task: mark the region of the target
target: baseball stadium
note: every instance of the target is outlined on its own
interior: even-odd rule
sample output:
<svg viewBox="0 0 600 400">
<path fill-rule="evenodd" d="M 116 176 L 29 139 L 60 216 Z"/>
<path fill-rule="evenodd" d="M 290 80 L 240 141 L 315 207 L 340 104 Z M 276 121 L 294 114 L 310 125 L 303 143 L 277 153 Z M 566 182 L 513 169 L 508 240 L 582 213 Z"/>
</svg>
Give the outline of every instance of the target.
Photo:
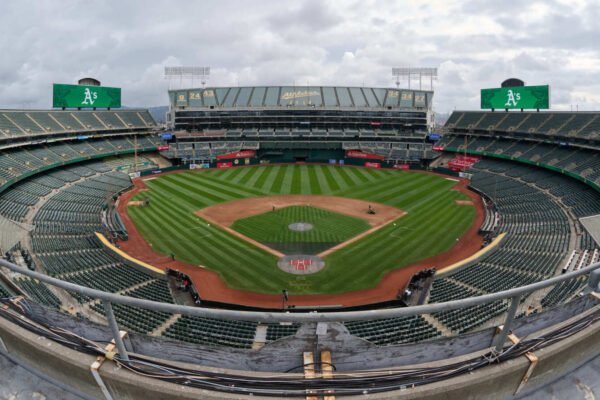
<svg viewBox="0 0 600 400">
<path fill-rule="evenodd" d="M 454 110 L 444 126 L 434 126 L 433 91 L 398 87 L 280 86 L 187 87 L 168 90 L 169 107 L 165 124 L 158 123 L 147 109 L 121 108 L 121 91 L 89 78 L 76 85 L 55 84 L 52 110 L 0 110 L 0 352 L 84 399 L 236 399 L 240 398 L 379 399 L 522 398 L 599 355 L 600 345 L 600 112 L 551 111 L 549 85 L 529 86 L 510 78 L 496 88 L 481 90 L 481 110 Z"/>
</svg>

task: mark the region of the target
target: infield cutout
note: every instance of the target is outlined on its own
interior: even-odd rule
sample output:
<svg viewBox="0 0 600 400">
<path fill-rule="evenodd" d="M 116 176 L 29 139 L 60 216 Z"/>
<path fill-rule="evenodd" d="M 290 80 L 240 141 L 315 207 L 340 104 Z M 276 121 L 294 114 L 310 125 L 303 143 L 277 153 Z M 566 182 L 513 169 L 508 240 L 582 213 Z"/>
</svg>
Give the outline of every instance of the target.
<svg viewBox="0 0 600 400">
<path fill-rule="evenodd" d="M 307 275 L 316 273 L 320 271 L 325 267 L 325 263 L 319 256 L 313 255 L 287 255 L 280 258 L 277 264 L 280 269 L 285 272 L 296 275 Z"/>
<path fill-rule="evenodd" d="M 406 212 L 395 207 L 379 203 L 343 197 L 319 195 L 277 195 L 275 196 L 264 196 L 235 200 L 216 204 L 199 210 L 194 213 L 211 224 L 217 226 L 227 232 L 242 239 L 251 244 L 280 258 L 290 254 L 304 254 L 309 253 L 309 248 L 296 248 L 280 250 L 272 247 L 268 241 L 261 242 L 239 232 L 231 227 L 238 220 L 270 212 L 276 212 L 284 208 L 292 206 L 304 206 L 313 207 L 364 220 L 372 227 L 340 243 L 332 243 L 327 246 L 323 245 L 313 253 L 322 258 L 376 231 L 406 215 Z M 289 229 L 289 222 L 284 228 Z"/>
</svg>

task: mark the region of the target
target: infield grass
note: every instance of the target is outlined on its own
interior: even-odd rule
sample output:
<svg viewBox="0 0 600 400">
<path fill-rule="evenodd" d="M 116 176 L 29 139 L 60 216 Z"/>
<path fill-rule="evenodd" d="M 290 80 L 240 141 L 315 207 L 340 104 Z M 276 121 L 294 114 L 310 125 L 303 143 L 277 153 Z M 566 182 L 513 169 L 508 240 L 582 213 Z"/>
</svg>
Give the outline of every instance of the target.
<svg viewBox="0 0 600 400">
<path fill-rule="evenodd" d="M 232 224 L 231 228 L 249 237 L 286 254 L 315 254 L 334 246 L 349 239 L 370 228 L 368 221 L 310 206 L 289 206 L 238 220 Z M 312 224 L 312 229 L 303 232 L 291 230 L 288 225 L 299 222 Z"/>
<path fill-rule="evenodd" d="M 422 173 L 317 165 L 278 165 L 212 170 L 197 170 L 162 176 L 146 182 L 150 190 L 136 195 L 133 200 L 151 198 L 151 205 L 145 208 L 129 207 L 128 213 L 145 239 L 159 252 L 167 255 L 173 253 L 181 260 L 197 265 L 203 265 L 219 273 L 229 287 L 265 293 L 280 293 L 282 288 L 288 288 L 292 294 L 329 294 L 371 288 L 377 285 L 386 272 L 435 256 L 451 248 L 455 241 L 468 230 L 475 218 L 474 206 L 457 205 L 455 200 L 470 200 L 464 193 L 451 190 L 457 183 L 443 177 Z M 317 274 L 304 276 L 289 275 L 276 267 L 276 257 L 214 226 L 194 215 L 196 210 L 222 202 L 251 197 L 283 194 L 321 194 L 353 198 L 386 204 L 408 212 L 395 226 L 391 224 L 325 257 L 326 267 Z"/>
</svg>

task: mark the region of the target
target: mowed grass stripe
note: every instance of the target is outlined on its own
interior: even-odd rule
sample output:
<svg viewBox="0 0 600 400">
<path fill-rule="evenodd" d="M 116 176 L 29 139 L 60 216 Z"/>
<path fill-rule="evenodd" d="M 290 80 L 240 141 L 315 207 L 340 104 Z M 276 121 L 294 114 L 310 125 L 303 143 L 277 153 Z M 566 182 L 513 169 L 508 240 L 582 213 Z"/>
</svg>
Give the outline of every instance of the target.
<svg viewBox="0 0 600 400">
<path fill-rule="evenodd" d="M 202 174 L 191 174 L 188 179 L 192 182 L 198 183 L 202 189 L 204 187 L 212 189 L 217 190 L 221 193 L 228 195 L 232 197 L 244 197 L 259 196 L 265 193 L 254 189 L 239 185 L 237 185 L 227 182 L 227 183 L 216 180 L 211 179 L 206 176 Z"/>
<path fill-rule="evenodd" d="M 360 182 L 356 176 L 350 174 L 351 168 L 347 167 L 343 167 L 339 166 L 341 167 L 332 167 L 331 171 L 332 175 L 339 174 L 343 180 L 346 185 L 346 188 L 353 187 L 360 183 Z M 346 189 L 343 187 L 341 187 L 341 189 Z"/>
<path fill-rule="evenodd" d="M 243 184 L 248 174 L 250 174 L 253 169 L 254 168 L 249 167 L 247 168 L 231 168 L 232 172 L 233 171 L 231 175 L 229 176 L 227 180 L 231 182 L 236 183 Z"/>
<path fill-rule="evenodd" d="M 287 170 L 285 167 L 281 166 L 277 166 L 276 169 L 276 174 L 274 179 L 270 186 L 267 188 L 270 193 L 277 193 L 275 194 L 283 193 L 282 187 L 283 183 Z"/>
<path fill-rule="evenodd" d="M 169 185 L 170 184 L 172 188 L 177 188 L 180 190 L 184 190 L 191 195 L 211 199 L 215 203 L 237 199 L 244 197 L 245 196 L 228 191 L 224 191 L 219 188 L 213 189 L 208 186 L 204 185 L 201 186 L 195 183 L 193 177 L 177 177 L 177 175 L 171 175 L 175 177 L 164 181 Z"/>
<path fill-rule="evenodd" d="M 414 229 L 416 232 L 411 232 L 411 236 L 415 237 L 420 236 L 419 232 L 424 232 L 430 225 L 420 226 L 425 222 L 430 219 L 438 218 L 438 214 L 442 215 L 447 214 L 446 208 L 440 205 L 447 201 L 444 194 L 436 198 L 432 199 L 431 209 L 431 213 L 427 214 L 409 214 L 399 219 L 397 225 L 403 228 Z M 353 253 L 362 246 L 368 245 L 371 246 L 380 243 L 383 247 L 381 235 L 385 235 L 385 231 L 381 230 L 356 242 L 355 246 L 353 245 L 341 250 L 341 252 Z M 391 249 L 395 248 L 391 245 Z M 378 254 L 375 250 L 374 254 Z"/>
<path fill-rule="evenodd" d="M 210 174 L 223 181 L 232 179 L 231 178 L 231 177 L 236 175 L 239 173 L 239 169 L 235 168 L 226 168 L 222 169 L 216 169 L 207 171 L 210 173 Z"/>
<path fill-rule="evenodd" d="M 290 191 L 289 193 L 294 194 L 298 194 L 302 193 L 302 171 L 301 166 L 296 166 L 296 168 L 291 168 L 288 166 L 291 170 L 292 177 L 292 181 Z"/>
<path fill-rule="evenodd" d="M 371 175 L 366 173 L 364 168 L 360 168 L 354 167 L 349 169 L 361 182 L 365 183 L 374 180 L 374 177 Z"/>
<path fill-rule="evenodd" d="M 189 229 L 190 225 L 186 223 L 190 216 L 173 211 L 172 207 L 159 203 L 154 217 L 149 215 L 149 219 L 153 225 L 155 230 L 166 234 L 168 243 L 176 243 L 170 247 L 177 247 L 181 259 L 186 261 L 201 260 L 213 264 L 233 268 L 240 263 L 250 268 L 238 270 L 234 276 L 230 276 L 229 279 L 244 281 L 248 279 L 261 282 L 260 286 L 270 286 L 272 280 L 255 276 L 266 265 L 272 265 L 274 257 L 267 253 L 215 227 L 211 227 L 209 232 L 205 229 L 204 233 L 210 232 L 209 236 L 202 235 L 202 241 L 208 245 L 201 252 L 196 244 L 187 245 L 190 241 Z M 174 221 L 177 228 L 172 228 L 163 224 L 164 221 Z M 206 222 L 196 217 L 200 223 L 193 227 L 204 227 Z"/>
<path fill-rule="evenodd" d="M 369 197 L 376 193 L 380 193 L 382 191 L 391 190 L 395 190 L 401 187 L 416 186 L 420 185 L 420 181 L 427 179 L 420 176 L 412 180 L 401 175 L 394 176 L 389 176 L 374 182 L 369 182 L 344 191 L 339 194 L 355 198 Z"/>
<path fill-rule="evenodd" d="M 310 175 L 309 170 L 310 172 L 310 167 L 314 167 L 311 165 L 312 166 L 305 165 L 301 165 L 299 166 L 300 172 L 300 193 L 303 194 L 310 195 L 312 186 L 311 183 Z"/>
<path fill-rule="evenodd" d="M 319 165 L 315 167 L 315 175 L 317 179 L 317 183 L 319 184 L 319 188 L 321 189 L 321 194 L 325 194 L 330 195 L 333 191 L 331 188 L 331 184 L 327 181 L 327 177 L 325 175 L 326 168 L 320 165 Z"/>
<path fill-rule="evenodd" d="M 277 174 L 279 167 L 274 167 L 270 168 L 265 166 L 260 168 L 263 170 L 255 185 L 256 189 L 264 191 L 266 186 L 270 187 Z"/>
<path fill-rule="evenodd" d="M 317 171 L 320 183 L 326 188 L 326 193 L 331 194 L 336 191 L 340 190 L 340 186 L 338 182 L 342 180 L 338 174 L 335 178 L 333 172 L 335 172 L 336 168 L 320 166 Z"/>
<path fill-rule="evenodd" d="M 451 190 L 456 183 L 437 176 L 416 173 L 319 165 L 289 165 L 283 166 L 249 167 L 168 175 L 148 182 L 149 191 L 137 194 L 135 198 L 151 198 L 151 207 L 128 210 L 144 236 L 153 244 L 167 255 L 173 252 L 181 259 L 188 259 L 193 264 L 202 264 L 218 272 L 229 285 L 236 288 L 268 293 L 278 293 L 298 278 L 277 270 L 275 257 L 215 227 L 211 227 L 211 236 L 202 236 L 207 228 L 204 221 L 192 214 L 197 209 L 230 199 L 252 197 L 267 192 L 274 194 L 301 193 L 328 193 L 389 204 L 409 211 L 408 215 L 374 233 L 327 257 L 325 269 L 318 274 L 301 277 L 306 289 L 295 289 L 299 293 L 337 293 L 375 286 L 387 271 L 430 257 L 452 246 L 453 242 L 471 225 L 475 214 L 474 207 L 456 205 L 454 200 L 465 198 L 464 194 Z M 327 241 L 344 232 L 343 224 L 332 224 L 330 233 L 314 231 L 310 233 L 310 240 Z M 287 231 L 281 231 L 281 238 L 293 238 Z M 261 231 L 269 227 L 258 224 Z M 299 212 L 294 218 L 304 218 Z"/>
<path fill-rule="evenodd" d="M 256 166 L 254 167 L 249 167 L 247 168 L 251 168 L 255 171 L 252 176 L 248 177 L 246 183 L 245 181 L 245 186 L 253 188 L 257 188 L 257 183 L 261 176 L 269 171 L 265 168 L 257 166 Z"/>
<path fill-rule="evenodd" d="M 182 200 L 190 204 L 199 203 L 204 204 L 207 206 L 217 203 L 226 201 L 230 199 L 228 196 L 220 196 L 206 192 L 201 193 L 199 188 L 194 185 L 182 185 L 179 181 L 164 180 L 159 181 L 161 182 L 157 182 L 156 186 L 161 186 L 173 196 L 173 199 L 184 198 Z"/>
<path fill-rule="evenodd" d="M 415 205 L 418 200 L 431 195 L 436 192 L 444 192 L 449 186 L 443 182 L 428 180 L 417 182 L 413 184 L 408 183 L 398 188 L 394 188 L 372 196 L 374 200 L 400 208 L 404 209 L 408 211 L 412 211 Z"/>
<path fill-rule="evenodd" d="M 241 193 L 246 193 L 247 196 L 253 196 L 251 195 L 260 196 L 265 195 L 267 192 L 245 186 L 241 184 L 236 184 L 232 182 L 228 181 L 224 181 L 217 179 L 210 175 L 198 174 L 199 179 L 201 179 L 212 182 L 220 187 L 224 187 L 237 190 Z"/>
<path fill-rule="evenodd" d="M 294 176 L 294 171 L 296 171 L 296 169 L 291 166 L 287 165 L 283 167 L 285 171 L 284 177 L 282 183 L 281 190 L 281 194 L 288 194 L 292 193 L 292 188 Z"/>
<path fill-rule="evenodd" d="M 319 195 L 323 193 L 323 187 L 320 182 L 317 175 L 317 169 L 320 166 L 309 165 L 311 166 L 306 166 L 307 170 L 307 174 L 304 175 L 304 177 L 309 179 L 303 179 L 309 184 L 305 184 L 304 187 L 308 186 L 308 194 Z"/>
<path fill-rule="evenodd" d="M 455 237 L 450 233 L 444 237 L 434 234 L 445 226 L 451 226 L 455 228 L 460 228 L 453 224 L 457 219 L 466 218 L 466 215 L 453 216 L 442 209 L 431 216 L 437 218 L 433 224 L 424 224 L 422 218 L 413 217 L 411 222 L 410 215 L 400 220 L 405 228 L 411 229 L 401 240 L 391 236 L 392 226 L 388 226 L 381 231 L 349 248 L 343 249 L 327 258 L 328 266 L 334 267 L 330 271 L 336 270 L 338 265 L 342 265 L 349 260 L 353 260 L 349 273 L 345 275 L 343 279 L 338 278 L 332 272 L 330 277 L 321 276 L 321 280 L 327 278 L 328 283 L 323 284 L 323 288 L 326 292 L 337 291 L 337 287 L 346 279 L 350 279 L 361 288 L 369 282 L 379 281 L 387 271 L 397 268 L 440 253 L 453 246 Z M 367 260 L 359 255 L 368 251 L 371 256 Z M 403 255 L 403 263 L 396 258 L 399 253 Z M 425 240 L 429 237 L 434 238 L 434 242 Z M 379 268 L 372 267 L 377 264 Z M 467 227 L 471 224 L 466 222 Z"/>
<path fill-rule="evenodd" d="M 187 191 L 186 192 L 179 190 L 177 186 L 174 186 L 167 181 L 158 178 L 150 187 L 151 191 L 149 192 L 156 191 L 162 193 L 166 193 L 174 200 L 181 204 L 187 204 L 189 209 L 201 209 L 214 203 L 214 200 L 209 199 L 197 196 Z M 143 192 L 135 196 L 134 200 L 138 200 L 148 195 L 153 195 L 147 192 Z"/>
<path fill-rule="evenodd" d="M 248 172 L 247 172 L 239 183 L 240 183 L 247 187 L 252 187 L 253 185 L 254 180 L 255 180 L 260 169 L 259 167 L 254 166 L 252 167 L 235 168 L 237 169 L 248 170 Z"/>
</svg>

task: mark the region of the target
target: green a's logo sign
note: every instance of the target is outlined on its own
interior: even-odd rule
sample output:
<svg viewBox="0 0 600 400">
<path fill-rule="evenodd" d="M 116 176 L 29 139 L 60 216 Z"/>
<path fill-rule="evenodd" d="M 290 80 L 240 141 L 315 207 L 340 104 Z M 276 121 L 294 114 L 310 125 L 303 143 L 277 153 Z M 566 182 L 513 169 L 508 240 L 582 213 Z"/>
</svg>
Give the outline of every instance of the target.
<svg viewBox="0 0 600 400">
<path fill-rule="evenodd" d="M 81 104 L 84 105 L 93 105 L 96 100 L 97 100 L 98 96 L 98 95 L 97 91 L 91 91 L 90 88 L 85 88 L 84 93 L 84 98 Z"/>
<path fill-rule="evenodd" d="M 517 102 L 521 100 L 521 95 L 522 94 L 513 92 L 513 90 L 508 90 L 507 93 L 507 100 L 505 104 L 505 107 L 516 107 L 518 106 Z"/>
<path fill-rule="evenodd" d="M 75 85 L 59 84 L 53 84 L 53 107 L 58 108 L 117 108 L 121 107 L 121 88 L 99 86 Z"/>
<path fill-rule="evenodd" d="M 550 92 L 548 84 L 538 86 L 526 86 L 498 88 L 481 89 L 481 109 L 548 109 L 550 104 Z"/>
</svg>

